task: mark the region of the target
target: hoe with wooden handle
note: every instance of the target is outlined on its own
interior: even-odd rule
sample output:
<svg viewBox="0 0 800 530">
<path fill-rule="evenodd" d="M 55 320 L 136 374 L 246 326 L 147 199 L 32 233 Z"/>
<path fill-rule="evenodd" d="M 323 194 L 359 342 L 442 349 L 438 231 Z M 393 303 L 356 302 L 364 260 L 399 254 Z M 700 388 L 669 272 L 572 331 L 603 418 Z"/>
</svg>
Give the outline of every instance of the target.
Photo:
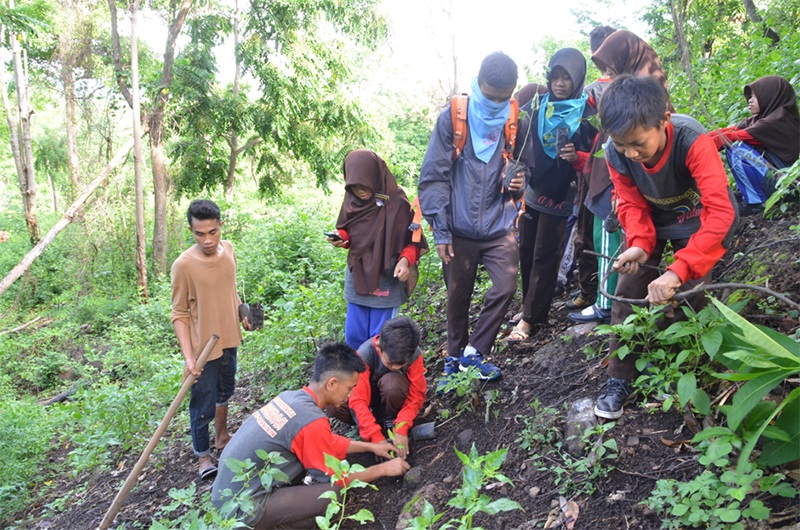
<svg viewBox="0 0 800 530">
<path fill-rule="evenodd" d="M 120 490 L 99 526 L 97 530 L 108 530 L 113 521 L 136 482 L 148 459 L 163 435 L 181 403 L 197 377 L 190 373 L 184 382 L 150 441 Z M 216 335 L 212 335 L 195 364 L 196 370 L 202 370 L 211 352 L 220 338 Z"/>
</svg>

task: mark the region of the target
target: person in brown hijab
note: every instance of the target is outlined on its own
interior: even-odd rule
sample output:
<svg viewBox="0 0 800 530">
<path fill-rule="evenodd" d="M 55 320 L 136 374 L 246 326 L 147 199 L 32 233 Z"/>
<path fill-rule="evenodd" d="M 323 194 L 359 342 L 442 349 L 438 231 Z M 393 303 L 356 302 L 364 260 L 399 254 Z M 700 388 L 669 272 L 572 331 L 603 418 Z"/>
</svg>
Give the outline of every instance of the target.
<svg viewBox="0 0 800 530">
<path fill-rule="evenodd" d="M 396 316 L 401 305 L 407 302 L 408 294 L 416 281 L 415 266 L 421 254 L 427 251 L 427 244 L 418 226 L 412 227 L 414 217 L 410 203 L 383 159 L 370 150 L 356 150 L 347 155 L 343 164 L 346 192 L 336 225 L 337 230 L 327 237 L 333 246 L 349 249 L 345 281 L 344 296 L 348 306 L 345 327 L 345 343 L 356 349 L 372 337 L 379 334 L 384 321 Z"/>
<path fill-rule="evenodd" d="M 609 34 L 592 56 L 593 63 L 604 75 L 606 82 L 593 84 L 587 87 L 591 104 L 596 107 L 601 104 L 602 93 L 612 79 L 624 74 L 653 77 L 667 91 L 667 78 L 657 54 L 644 40 L 628 30 L 618 30 Z M 619 245 L 619 233 L 608 234 L 603 228 L 603 222 L 613 210 L 612 203 L 613 188 L 609 172 L 603 156 L 597 157 L 597 153 L 602 150 L 608 139 L 607 133 L 601 126 L 583 173 L 583 206 L 593 214 L 592 233 L 588 233 L 587 223 L 581 223 L 584 230 L 579 233 L 580 247 L 575 250 L 580 256 L 584 249 L 596 250 L 605 255 L 614 255 Z M 598 269 L 590 271 L 580 271 L 579 279 L 581 290 L 577 297 L 567 303 L 566 308 L 575 311 L 569 314 L 569 318 L 578 322 L 605 321 L 610 317 L 611 302 L 598 293 L 598 280 L 604 277 L 610 266 L 610 261 L 601 258 L 594 262 Z M 606 292 L 613 294 L 617 278 L 614 274 L 605 285 Z M 675 113 L 667 92 L 667 110 Z M 579 266 L 591 264 L 592 260 L 584 259 Z M 594 243 L 595 239 L 599 244 L 596 248 Z"/>
<path fill-rule="evenodd" d="M 780 76 L 773 75 L 763 77 L 744 87 L 744 95 L 752 115 L 735 126 L 710 132 L 718 149 L 727 148 L 726 159 L 742 196 L 741 215 L 751 215 L 763 211 L 763 204 L 773 191 L 771 180 L 763 181 L 771 166 L 777 169 L 785 168 L 793 164 L 800 154 L 800 118 L 794 89 L 788 81 Z"/>
</svg>

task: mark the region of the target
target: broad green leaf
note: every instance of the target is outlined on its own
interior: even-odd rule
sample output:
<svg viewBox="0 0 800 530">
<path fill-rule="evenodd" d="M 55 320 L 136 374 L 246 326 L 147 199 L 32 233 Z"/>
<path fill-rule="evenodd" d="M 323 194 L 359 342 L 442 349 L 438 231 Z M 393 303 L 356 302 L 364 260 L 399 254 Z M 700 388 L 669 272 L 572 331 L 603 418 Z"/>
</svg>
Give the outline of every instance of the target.
<svg viewBox="0 0 800 530">
<path fill-rule="evenodd" d="M 520 504 L 516 502 L 506 498 L 501 498 L 490 503 L 483 507 L 481 511 L 491 514 L 495 514 L 501 511 L 521 510 L 524 511 Z"/>
<path fill-rule="evenodd" d="M 767 356 L 758 355 L 759 350 L 756 350 L 756 353 L 752 353 L 739 350 L 735 351 L 723 352 L 723 356 L 740 361 L 746 365 L 754 368 L 777 369 L 784 369 L 781 366 L 769 360 Z"/>
<path fill-rule="evenodd" d="M 787 432 L 772 425 L 768 425 L 762 434 L 764 438 L 786 442 L 791 441 L 791 438 Z"/>
<path fill-rule="evenodd" d="M 761 348 L 774 357 L 784 358 L 796 363 L 800 366 L 800 359 L 791 353 L 756 326 L 748 321 L 714 298 L 712 296 L 711 300 L 725 317 L 740 329 L 745 340 L 752 345 L 756 345 Z"/>
<path fill-rule="evenodd" d="M 333 501 L 337 501 L 338 497 L 336 492 L 332 490 L 328 490 L 320 494 L 318 498 L 321 499 L 329 499 Z"/>
<path fill-rule="evenodd" d="M 701 389 L 696 389 L 692 396 L 691 400 L 693 405 L 700 413 L 704 415 L 708 415 L 711 413 L 710 406 L 710 400 L 706 392 Z"/>
<path fill-rule="evenodd" d="M 763 374 L 751 380 L 738 390 L 734 396 L 733 403 L 727 417 L 728 425 L 731 429 L 738 429 L 743 419 L 762 398 L 788 375 L 785 370 L 774 370 Z"/>
<path fill-rule="evenodd" d="M 718 515 L 723 522 L 732 523 L 736 522 L 741 516 L 741 511 L 737 509 L 725 509 Z"/>
<path fill-rule="evenodd" d="M 722 436 L 729 436 L 735 434 L 729 428 L 725 427 L 711 427 L 705 429 L 694 436 L 691 443 L 697 443 L 709 439 L 713 437 Z"/>
<path fill-rule="evenodd" d="M 696 389 L 696 378 L 693 372 L 685 374 L 679 379 L 677 387 L 680 400 L 680 406 L 682 409 L 694 394 Z"/>
<path fill-rule="evenodd" d="M 347 518 L 355 520 L 361 524 L 365 524 L 367 522 L 374 522 L 374 516 L 369 510 L 365 509 L 361 509 L 357 513 Z"/>
<path fill-rule="evenodd" d="M 789 436 L 789 441 L 782 441 L 772 440 L 764 444 L 759 461 L 760 464 L 768 466 L 774 466 L 783 464 L 800 458 L 800 399 L 796 398 L 787 403 L 788 397 L 783 403 L 784 409 L 776 421 L 774 427 L 780 429 Z"/>
<path fill-rule="evenodd" d="M 701 336 L 701 341 L 708 354 L 711 358 L 714 358 L 719 349 L 722 342 L 722 334 L 717 330 L 715 330 Z"/>
<path fill-rule="evenodd" d="M 760 372 L 746 373 L 745 374 L 739 373 L 723 373 L 711 372 L 711 375 L 717 378 L 730 381 L 741 381 L 750 380 L 756 378 L 764 372 Z"/>
<path fill-rule="evenodd" d="M 672 508 L 672 515 L 680 517 L 681 516 L 687 513 L 689 509 L 689 506 L 685 504 L 678 504 Z"/>
<path fill-rule="evenodd" d="M 330 469 L 337 473 L 341 473 L 342 470 L 341 461 L 335 457 L 331 455 L 325 454 L 324 457 L 325 465 Z"/>
<path fill-rule="evenodd" d="M 747 444 L 742 449 L 737 466 L 737 482 L 741 482 L 742 477 L 746 471 L 744 470 L 749 464 L 749 459 L 752 452 L 762 433 L 770 422 L 776 416 L 794 400 L 800 400 L 800 387 L 793 390 L 775 410 L 762 424 L 759 430 L 754 433 L 749 439 Z"/>
<path fill-rule="evenodd" d="M 743 511 L 743 515 L 750 518 L 763 520 L 769 518 L 770 513 L 770 509 L 764 506 L 763 502 L 759 500 L 755 499 L 750 502 L 749 508 Z"/>
</svg>

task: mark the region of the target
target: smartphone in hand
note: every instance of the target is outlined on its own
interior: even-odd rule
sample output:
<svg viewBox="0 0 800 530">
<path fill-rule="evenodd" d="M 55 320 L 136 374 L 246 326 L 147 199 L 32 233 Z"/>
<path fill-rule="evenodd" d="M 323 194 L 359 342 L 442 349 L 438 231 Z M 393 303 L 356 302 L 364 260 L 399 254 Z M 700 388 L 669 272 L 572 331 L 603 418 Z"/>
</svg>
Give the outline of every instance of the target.
<svg viewBox="0 0 800 530">
<path fill-rule="evenodd" d="M 561 154 L 561 152 L 564 148 L 569 142 L 569 128 L 557 128 L 556 146 L 556 150 L 557 154 Z"/>
<path fill-rule="evenodd" d="M 335 241 L 343 241 L 343 239 L 338 233 L 332 232 L 323 232 L 325 236 L 331 238 Z"/>
</svg>

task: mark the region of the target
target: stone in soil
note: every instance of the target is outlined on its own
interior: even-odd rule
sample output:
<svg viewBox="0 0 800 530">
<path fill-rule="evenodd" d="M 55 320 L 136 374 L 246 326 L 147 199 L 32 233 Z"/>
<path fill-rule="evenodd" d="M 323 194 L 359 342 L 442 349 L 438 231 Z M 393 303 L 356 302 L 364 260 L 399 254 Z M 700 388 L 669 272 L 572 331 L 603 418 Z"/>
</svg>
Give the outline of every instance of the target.
<svg viewBox="0 0 800 530">
<path fill-rule="evenodd" d="M 418 487 L 421 482 L 422 478 L 422 468 L 417 466 L 411 468 L 405 473 L 404 478 L 405 483 L 406 487 L 413 488 Z"/>
<path fill-rule="evenodd" d="M 541 491 L 539 487 L 534 487 L 536 486 L 529 488 L 529 496 L 532 498 L 536 497 L 540 492 Z"/>
<path fill-rule="evenodd" d="M 415 517 L 420 516 L 426 500 L 430 502 L 433 497 L 436 488 L 436 484 L 430 484 L 415 492 L 410 500 L 404 507 L 398 518 L 395 529 L 400 530 L 404 530 Z"/>
<path fill-rule="evenodd" d="M 571 327 L 566 331 L 565 335 L 573 339 L 587 335 L 599 325 L 599 322 L 589 322 L 587 323 L 579 324 Z"/>
<path fill-rule="evenodd" d="M 585 398 L 572 404 L 567 414 L 566 425 L 566 447 L 569 454 L 576 457 L 583 456 L 585 447 L 581 438 L 584 433 L 596 426 L 596 417 L 594 414 L 594 401 L 590 398 Z"/>
<path fill-rule="evenodd" d="M 456 438 L 456 444 L 460 451 L 465 452 L 469 451 L 470 447 L 470 443 L 473 437 L 473 431 L 470 429 L 466 429 L 458 434 Z"/>
</svg>

